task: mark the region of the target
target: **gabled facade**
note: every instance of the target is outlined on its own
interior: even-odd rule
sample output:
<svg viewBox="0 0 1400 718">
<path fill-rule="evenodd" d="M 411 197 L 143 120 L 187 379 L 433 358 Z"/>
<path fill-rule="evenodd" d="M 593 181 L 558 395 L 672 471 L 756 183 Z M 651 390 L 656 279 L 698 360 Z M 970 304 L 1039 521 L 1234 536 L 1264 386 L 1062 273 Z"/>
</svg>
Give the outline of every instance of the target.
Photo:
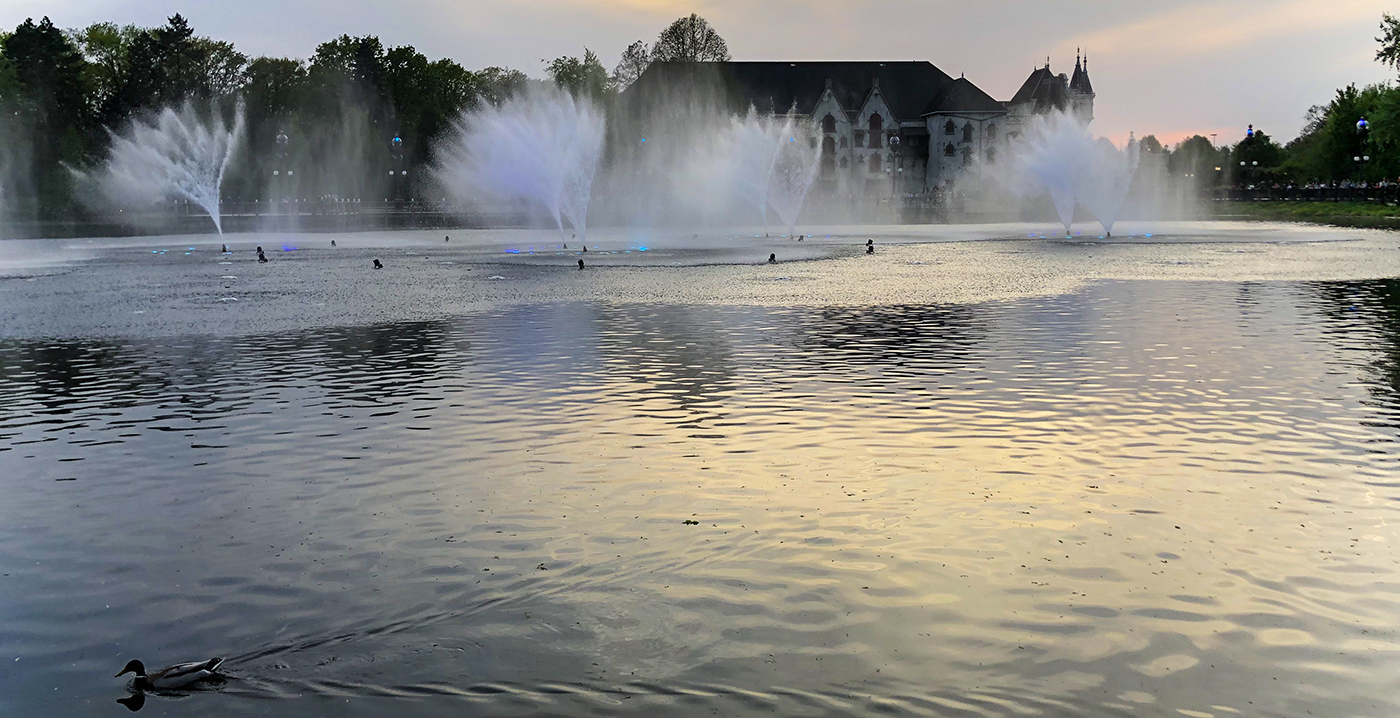
<svg viewBox="0 0 1400 718">
<path fill-rule="evenodd" d="M 654 63 L 623 95 L 623 106 L 636 115 L 639 106 L 675 94 L 667 89 L 682 83 L 713 85 L 735 113 L 753 109 L 778 114 L 791 111 L 807 117 L 820 128 L 821 156 L 816 191 L 846 196 L 883 196 L 920 193 L 950 186 L 967 173 L 1005 161 L 1009 141 L 1021 133 L 1032 116 L 1060 109 L 1092 120 L 1093 93 L 1086 66 L 1077 60 L 1074 79 L 1051 73 L 1048 65 L 1035 71 L 1010 102 L 999 102 L 964 77 L 954 79 L 928 62 L 802 62 Z"/>
</svg>

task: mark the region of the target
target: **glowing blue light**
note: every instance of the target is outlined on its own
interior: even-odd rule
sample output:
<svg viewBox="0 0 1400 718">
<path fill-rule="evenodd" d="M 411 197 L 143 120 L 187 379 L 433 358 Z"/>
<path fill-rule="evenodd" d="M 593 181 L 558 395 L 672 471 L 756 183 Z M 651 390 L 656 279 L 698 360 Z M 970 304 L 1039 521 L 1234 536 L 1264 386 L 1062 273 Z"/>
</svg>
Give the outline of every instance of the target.
<svg viewBox="0 0 1400 718">
<path fill-rule="evenodd" d="M 511 249 L 507 249 L 506 252 L 507 253 L 515 254 L 519 254 L 521 250 Z"/>
<path fill-rule="evenodd" d="M 1151 233 L 1147 233 L 1145 236 L 1145 237 L 1150 238 L 1153 236 Z"/>
<path fill-rule="evenodd" d="M 160 253 L 156 250 L 151 250 L 153 254 L 157 254 Z"/>
<path fill-rule="evenodd" d="M 646 138 L 641 138 L 641 142 L 644 143 L 647 141 Z"/>
<path fill-rule="evenodd" d="M 648 250 L 648 248 L 646 247 L 640 247 L 639 250 L 640 251 L 644 252 Z"/>
</svg>

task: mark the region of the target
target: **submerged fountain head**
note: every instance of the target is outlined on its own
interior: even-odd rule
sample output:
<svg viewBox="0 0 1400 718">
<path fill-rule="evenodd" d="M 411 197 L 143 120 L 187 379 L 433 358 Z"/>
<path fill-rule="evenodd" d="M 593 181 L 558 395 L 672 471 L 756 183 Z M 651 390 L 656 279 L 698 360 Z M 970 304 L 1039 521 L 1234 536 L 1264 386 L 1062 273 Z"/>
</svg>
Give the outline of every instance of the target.
<svg viewBox="0 0 1400 718">
<path fill-rule="evenodd" d="M 1056 113 L 1036 118 L 1027 136 L 1026 144 L 1019 153 L 1018 174 L 1026 184 L 1019 189 L 1024 192 L 1048 191 L 1068 236 L 1070 232 L 1076 206 L 1081 205 L 1090 211 L 1110 236 L 1139 163 L 1139 146 L 1132 137 L 1121 151 L 1107 139 L 1092 137 L 1085 126 L 1069 113 Z"/>
<path fill-rule="evenodd" d="M 440 150 L 434 172 L 445 187 L 462 200 L 482 198 L 504 202 L 535 201 L 549 212 L 563 237 L 566 219 L 581 237 L 586 237 L 587 212 L 605 129 L 603 113 L 587 100 L 579 100 L 559 90 L 537 90 L 512 98 L 498 107 L 488 104 L 464 114 L 457 123 L 456 132 Z"/>
<path fill-rule="evenodd" d="M 226 126 L 223 117 L 216 111 L 204 114 L 188 103 L 180 109 L 166 108 L 150 122 L 136 121 L 123 134 L 114 134 L 112 148 L 106 164 L 97 176 L 99 187 L 108 198 L 122 204 L 150 204 L 164 199 L 181 198 L 191 201 L 208 213 L 218 232 L 222 234 L 219 204 L 222 179 L 243 131 L 244 111 L 241 101 L 235 109 L 233 127 Z"/>
</svg>

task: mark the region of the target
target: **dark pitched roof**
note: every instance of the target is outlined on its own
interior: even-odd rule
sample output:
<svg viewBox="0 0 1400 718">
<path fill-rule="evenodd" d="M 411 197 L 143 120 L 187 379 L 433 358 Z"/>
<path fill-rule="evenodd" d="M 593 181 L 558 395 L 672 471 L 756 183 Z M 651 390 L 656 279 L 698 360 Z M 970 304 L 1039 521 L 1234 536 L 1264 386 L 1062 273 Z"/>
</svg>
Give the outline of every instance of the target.
<svg viewBox="0 0 1400 718">
<path fill-rule="evenodd" d="M 878 79 L 881 94 L 897 120 L 917 120 L 932 107 L 941 107 L 955 94 L 960 98 L 956 104 L 989 108 L 984 111 L 1002 111 L 1002 107 L 967 80 L 955 80 L 927 61 L 903 62 L 796 62 L 653 63 L 624 95 L 653 95 L 661 88 L 681 82 L 712 78 L 722 85 L 732 104 L 754 107 L 761 111 L 783 112 L 794 106 L 799 113 L 810 115 L 827 88 L 828 80 L 838 102 L 848 112 L 858 110 L 865 102 Z"/>
<path fill-rule="evenodd" d="M 1034 102 L 1036 111 L 1046 111 L 1052 107 L 1062 109 L 1067 106 L 1068 84 L 1064 75 L 1056 75 L 1046 66 L 1033 72 L 1008 104 L 1017 105 L 1028 102 Z"/>
<path fill-rule="evenodd" d="M 1083 65 L 1077 58 L 1075 69 L 1069 84 L 1069 89 L 1073 91 L 1085 94 L 1094 94 L 1087 70 L 1087 60 L 1083 60 Z"/>
<path fill-rule="evenodd" d="M 937 98 L 925 108 L 924 115 L 936 113 L 961 112 L 1005 112 L 1006 109 L 1002 103 L 995 100 L 972 83 L 964 78 L 958 78 L 951 89 L 941 103 L 935 104 Z"/>
</svg>

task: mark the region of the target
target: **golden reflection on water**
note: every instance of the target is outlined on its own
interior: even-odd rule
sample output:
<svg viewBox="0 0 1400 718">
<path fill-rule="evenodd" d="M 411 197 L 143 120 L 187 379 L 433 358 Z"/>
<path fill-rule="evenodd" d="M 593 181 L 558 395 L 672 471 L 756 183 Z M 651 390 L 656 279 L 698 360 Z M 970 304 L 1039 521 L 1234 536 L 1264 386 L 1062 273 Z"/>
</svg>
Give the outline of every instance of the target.
<svg viewBox="0 0 1400 718">
<path fill-rule="evenodd" d="M 310 715 L 347 696 L 371 713 L 409 696 L 426 712 L 598 712 L 985 715 L 1259 714 L 1384 715 L 1396 706 L 1395 428 L 1400 291 L 1392 284 L 1189 284 L 1113 282 L 1070 295 L 990 304 L 829 309 L 583 304 L 522 306 L 438 322 L 226 340 L 1 344 L 0 466 L 16 499 L 0 510 L 8 597 L 1 599 L 16 650 L 45 680 L 85 676 L 121 653 L 225 652 L 241 681 L 226 688 L 218 710 L 254 712 L 239 696 L 309 696 L 277 704 Z"/>
</svg>

